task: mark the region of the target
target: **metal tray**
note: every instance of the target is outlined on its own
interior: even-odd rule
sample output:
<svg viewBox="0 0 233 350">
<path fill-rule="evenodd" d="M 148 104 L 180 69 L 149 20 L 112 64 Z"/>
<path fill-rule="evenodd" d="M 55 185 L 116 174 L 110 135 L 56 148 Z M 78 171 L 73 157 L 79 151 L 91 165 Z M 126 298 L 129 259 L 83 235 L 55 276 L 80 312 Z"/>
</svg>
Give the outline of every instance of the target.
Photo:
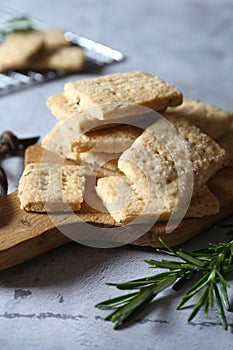
<svg viewBox="0 0 233 350">
<path fill-rule="evenodd" d="M 68 31 L 64 31 L 66 39 L 76 45 L 84 48 L 85 60 L 85 65 L 83 71 L 80 73 L 89 72 L 98 73 L 104 66 L 124 61 L 126 57 L 122 52 L 78 34 Z M 24 89 L 36 85 L 60 78 L 72 74 L 62 71 L 57 71 L 39 72 L 30 70 L 24 71 L 9 71 L 5 73 L 0 73 L 0 96 Z M 11 10 L 1 9 L 0 7 L 0 25 L 8 21 L 23 15 Z M 52 26 L 36 19 L 32 19 L 34 28 L 40 30 L 47 28 Z"/>
</svg>

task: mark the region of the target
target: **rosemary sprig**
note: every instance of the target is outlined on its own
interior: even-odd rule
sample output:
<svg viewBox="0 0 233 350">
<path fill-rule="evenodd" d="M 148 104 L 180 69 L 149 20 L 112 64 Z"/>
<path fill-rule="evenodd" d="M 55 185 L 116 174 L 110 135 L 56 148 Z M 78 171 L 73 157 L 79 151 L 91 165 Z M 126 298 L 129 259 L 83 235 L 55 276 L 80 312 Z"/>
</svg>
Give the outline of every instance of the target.
<svg viewBox="0 0 233 350">
<path fill-rule="evenodd" d="M 0 25 L 0 36 L 4 36 L 9 33 L 11 32 L 22 31 L 29 31 L 34 30 L 34 26 L 32 20 L 29 18 L 25 16 L 20 17 L 16 18 L 15 18 Z"/>
<path fill-rule="evenodd" d="M 179 250 L 175 251 L 170 248 L 160 239 L 165 249 L 157 249 L 156 251 L 160 253 L 172 256 L 180 260 L 176 261 L 164 259 L 160 261 L 156 260 L 145 260 L 149 267 L 157 269 L 157 268 L 167 270 L 155 275 L 122 283 L 108 283 L 108 285 L 114 286 L 122 290 L 134 290 L 134 292 L 98 303 L 96 307 L 102 309 L 113 309 L 115 310 L 104 319 L 114 323 L 114 329 L 118 328 L 134 314 L 140 309 L 151 302 L 160 292 L 172 286 L 173 290 L 178 290 L 184 286 L 187 282 L 193 283 L 192 287 L 184 294 L 177 306 L 177 309 L 181 309 L 193 296 L 199 296 L 188 319 L 190 322 L 203 307 L 206 316 L 208 316 L 208 312 L 216 305 L 220 321 L 226 331 L 228 326 L 225 311 L 230 311 L 230 306 L 227 289 L 227 278 L 233 270 L 233 240 L 214 244 L 210 244 L 209 248 L 191 251 Z"/>
</svg>

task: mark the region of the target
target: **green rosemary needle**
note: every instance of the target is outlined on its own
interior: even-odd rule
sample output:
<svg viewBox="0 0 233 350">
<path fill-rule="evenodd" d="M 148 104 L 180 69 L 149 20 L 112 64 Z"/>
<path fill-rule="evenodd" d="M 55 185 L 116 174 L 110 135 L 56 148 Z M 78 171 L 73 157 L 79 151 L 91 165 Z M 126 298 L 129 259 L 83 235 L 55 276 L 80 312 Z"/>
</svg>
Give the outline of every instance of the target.
<svg viewBox="0 0 233 350">
<path fill-rule="evenodd" d="M 165 249 L 157 249 L 156 251 L 163 254 L 172 256 L 179 259 L 178 261 L 164 259 L 160 261 L 154 260 L 145 260 L 149 267 L 162 269 L 166 270 L 155 275 L 122 283 L 108 283 L 108 285 L 114 286 L 122 290 L 134 290 L 133 293 L 127 294 L 98 303 L 96 307 L 102 309 L 110 309 L 115 310 L 104 319 L 114 323 L 114 329 L 118 328 L 141 308 L 147 305 L 162 291 L 172 286 L 173 290 L 178 290 L 184 286 L 186 282 L 193 283 L 191 288 L 184 294 L 177 306 L 177 309 L 181 309 L 193 296 L 199 296 L 188 319 L 190 322 L 202 308 L 208 317 L 208 312 L 216 305 L 217 310 L 222 326 L 226 331 L 228 326 L 225 311 L 230 311 L 230 306 L 227 288 L 227 279 L 233 270 L 233 240 L 214 244 L 210 244 L 208 248 L 199 250 L 189 251 L 179 250 L 175 251 L 170 248 L 160 239 Z M 233 227 L 233 225 L 228 225 L 228 227 Z"/>
</svg>

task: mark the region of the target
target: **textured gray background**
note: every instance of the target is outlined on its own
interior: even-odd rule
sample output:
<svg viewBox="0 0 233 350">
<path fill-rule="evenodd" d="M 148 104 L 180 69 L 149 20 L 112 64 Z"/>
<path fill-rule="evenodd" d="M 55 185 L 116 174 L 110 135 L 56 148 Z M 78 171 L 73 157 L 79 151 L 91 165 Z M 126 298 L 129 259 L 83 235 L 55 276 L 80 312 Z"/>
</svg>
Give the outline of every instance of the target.
<svg viewBox="0 0 233 350">
<path fill-rule="evenodd" d="M 22 265 L 0 273 L 0 349 L 7 349 L 127 349 L 211 349 L 232 349 L 233 316 L 229 315 L 230 326 L 228 332 L 221 329 L 214 309 L 207 321 L 203 314 L 198 315 L 191 324 L 187 324 L 186 320 L 190 310 L 174 311 L 179 295 L 168 292 L 161 296 L 159 302 L 152 305 L 128 327 L 115 333 L 111 324 L 103 321 L 105 313 L 94 308 L 94 303 L 118 294 L 113 288 L 105 286 L 105 282 L 123 280 L 140 277 L 150 273 L 143 262 L 144 258 L 156 257 L 154 251 L 150 249 L 127 246 L 115 249 L 95 249 L 72 243 Z M 116 1 L 100 0 L 33 1 L 29 0 L 1 0 L 0 4 L 21 11 L 57 26 L 69 29 L 120 49 L 128 56 L 128 60 L 121 64 L 108 67 L 105 73 L 138 69 L 145 70 L 157 74 L 175 85 L 183 91 L 185 95 L 211 102 L 219 106 L 233 110 L 233 75 L 232 71 L 233 61 L 233 1 L 220 0 L 206 1 L 190 1 L 120 0 Z M 38 134 L 42 136 L 54 125 L 55 121 L 44 105 L 48 96 L 62 91 L 64 83 L 70 79 L 65 79 L 0 98 L 0 110 L 1 130 L 12 129 L 17 135 L 26 136 Z M 223 231 L 209 231 L 200 235 L 183 246 L 187 248 L 205 246 L 207 242 L 218 241 L 225 238 Z M 3 162 L 7 170 L 12 190 L 17 186 L 17 182 L 23 166 L 21 158 Z M 73 75 L 72 81 L 81 77 Z"/>
</svg>

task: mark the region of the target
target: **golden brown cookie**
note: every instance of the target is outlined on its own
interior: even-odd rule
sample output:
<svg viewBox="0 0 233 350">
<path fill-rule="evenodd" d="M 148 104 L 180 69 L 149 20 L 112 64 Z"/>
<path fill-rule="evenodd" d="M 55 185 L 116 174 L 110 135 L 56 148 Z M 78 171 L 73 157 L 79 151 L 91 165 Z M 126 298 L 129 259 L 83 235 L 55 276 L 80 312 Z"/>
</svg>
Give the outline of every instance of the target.
<svg viewBox="0 0 233 350">
<path fill-rule="evenodd" d="M 104 153 L 102 152 L 111 153 L 120 153 L 126 150 L 143 131 L 139 128 L 128 125 L 119 125 L 117 126 L 86 133 L 79 132 L 72 129 L 72 125 L 68 127 L 60 122 L 56 124 L 52 130 L 45 136 L 42 142 L 42 146 L 53 152 L 67 157 L 71 159 L 78 160 L 80 159 L 80 153 L 85 153 L 91 151 L 97 153 L 97 152 Z M 57 142 L 50 142 L 53 137 L 56 138 Z"/>
<path fill-rule="evenodd" d="M 47 105 L 57 119 L 64 120 L 71 116 L 75 110 L 81 111 L 91 107 L 103 104 L 113 104 L 125 102 L 125 103 L 142 105 L 157 111 L 162 111 L 169 106 L 176 106 L 182 103 L 182 93 L 171 85 L 157 77 L 147 73 L 139 71 L 133 71 L 135 72 L 120 73 L 98 77 L 96 78 L 67 83 L 64 88 L 64 95 L 59 95 L 55 97 L 57 98 L 49 97 Z M 66 106 L 65 110 L 61 106 L 60 110 L 55 104 L 61 105 L 64 101 Z M 60 100 L 58 102 L 58 96 Z"/>
<path fill-rule="evenodd" d="M 156 186 L 160 187 L 165 185 L 166 189 L 169 189 L 167 196 L 172 201 L 176 200 L 176 194 L 178 190 L 178 182 L 177 165 L 185 175 L 189 164 L 193 174 L 193 195 L 220 169 L 228 163 L 226 152 L 215 142 L 191 123 L 182 117 L 168 116 L 170 124 L 163 119 L 159 120 L 144 131 L 134 142 L 129 149 L 124 152 L 120 158 L 118 164 L 119 169 L 127 176 L 131 183 L 135 183 L 141 191 L 148 191 L 148 185 L 150 185 L 150 191 L 155 191 L 155 197 L 158 190 Z M 182 151 L 186 148 L 187 155 Z"/>
<path fill-rule="evenodd" d="M 79 210 L 83 201 L 83 197 L 85 182 L 85 178 L 83 174 L 83 169 L 77 165 L 66 165 L 62 166 L 58 164 L 46 163 L 41 164 L 39 163 L 28 164 L 25 169 L 19 183 L 18 193 L 21 204 L 21 209 L 25 209 L 26 211 L 43 212 L 49 212 Z"/>
<path fill-rule="evenodd" d="M 220 109 L 213 105 L 205 103 L 188 98 L 184 98 L 182 105 L 175 107 L 168 108 L 165 113 L 165 115 L 181 116 L 188 120 L 201 129 L 205 133 L 213 139 L 217 139 L 227 132 L 229 129 L 233 119 L 233 113 L 225 110 Z"/>
<path fill-rule="evenodd" d="M 108 211 L 117 223 L 127 224 L 133 220 L 138 219 L 137 223 L 142 224 L 152 220 L 158 217 L 158 221 L 168 220 L 173 211 L 174 207 L 167 208 L 166 206 L 160 207 L 160 202 L 155 200 L 147 203 L 148 198 L 144 197 L 142 193 L 137 191 L 137 188 L 129 182 L 125 176 L 111 176 L 111 177 L 99 179 L 97 183 L 96 191 Z M 216 214 L 220 211 L 220 206 L 217 199 L 207 186 L 204 186 L 192 199 L 187 209 L 185 217 L 202 217 Z"/>
<path fill-rule="evenodd" d="M 83 49 L 73 46 L 63 47 L 57 48 L 55 49 L 45 50 L 42 55 L 38 56 L 35 60 L 31 61 L 28 68 L 35 70 L 41 71 L 52 70 L 79 71 L 83 68 L 85 60 L 84 55 Z"/>
<path fill-rule="evenodd" d="M 28 62 L 33 58 L 40 52 L 41 52 L 44 46 L 43 36 L 40 32 L 34 31 L 23 33 L 19 32 L 15 32 L 8 34 L 4 42 L 0 46 L 0 72 L 1 72 L 13 69 L 24 68 L 28 66 Z"/>
<path fill-rule="evenodd" d="M 56 28 L 50 28 L 46 30 L 45 30 L 42 32 L 44 41 L 44 46 L 45 50 L 52 50 L 56 49 L 60 47 L 69 46 L 71 45 L 71 43 L 65 39 L 65 35 L 64 31 L 61 30 Z"/>
</svg>

